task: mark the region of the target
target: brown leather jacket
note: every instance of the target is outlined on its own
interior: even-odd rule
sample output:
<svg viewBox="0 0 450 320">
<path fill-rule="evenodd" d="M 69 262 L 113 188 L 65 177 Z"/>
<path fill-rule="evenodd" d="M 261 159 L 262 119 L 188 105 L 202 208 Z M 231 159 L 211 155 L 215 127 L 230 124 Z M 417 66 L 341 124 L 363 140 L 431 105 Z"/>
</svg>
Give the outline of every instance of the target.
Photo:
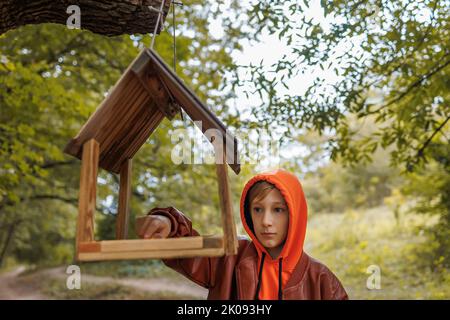
<svg viewBox="0 0 450 320">
<path fill-rule="evenodd" d="M 239 239 L 239 249 L 237 255 L 214 258 L 201 257 L 197 258 L 169 259 L 162 260 L 165 264 L 199 285 L 209 289 L 208 299 L 219 300 L 254 300 L 258 281 L 258 255 L 253 242 L 245 239 Z M 348 296 L 345 290 L 335 275 L 324 265 L 303 252 L 287 284 L 282 290 L 282 299 L 299 300 L 305 299 L 318 300 L 347 300 Z M 200 235 L 193 228 L 190 220 L 174 207 L 167 208 L 153 208 L 149 214 L 160 214 L 172 219 L 172 228 L 169 237 L 195 236 Z"/>
</svg>

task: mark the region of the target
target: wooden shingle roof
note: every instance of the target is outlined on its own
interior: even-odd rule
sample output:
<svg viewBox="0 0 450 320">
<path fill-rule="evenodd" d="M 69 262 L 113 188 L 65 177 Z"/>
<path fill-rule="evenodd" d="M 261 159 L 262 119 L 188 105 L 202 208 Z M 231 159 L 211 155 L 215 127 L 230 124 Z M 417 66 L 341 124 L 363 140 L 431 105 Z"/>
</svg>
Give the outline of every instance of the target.
<svg viewBox="0 0 450 320">
<path fill-rule="evenodd" d="M 144 49 L 127 69 L 104 100 L 84 125 L 76 136 L 66 145 L 64 152 L 81 159 L 82 147 L 84 143 L 91 139 L 95 139 L 100 144 L 99 167 L 114 173 L 119 173 L 122 163 L 128 159 L 131 159 L 162 121 L 165 116 L 171 119 L 178 113 L 181 106 L 193 121 L 201 121 L 203 134 L 207 129 L 216 129 L 222 134 L 226 161 L 237 175 L 240 169 L 237 140 L 226 128 L 224 124 L 215 116 L 164 62 L 152 49 Z M 225 144 L 227 140 L 233 142 Z"/>
</svg>

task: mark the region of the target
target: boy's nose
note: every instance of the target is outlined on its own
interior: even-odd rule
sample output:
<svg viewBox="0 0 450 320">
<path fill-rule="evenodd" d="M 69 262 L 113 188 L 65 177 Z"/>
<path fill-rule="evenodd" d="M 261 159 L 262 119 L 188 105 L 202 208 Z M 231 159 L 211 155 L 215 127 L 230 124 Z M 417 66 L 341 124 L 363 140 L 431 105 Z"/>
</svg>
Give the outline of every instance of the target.
<svg viewBox="0 0 450 320">
<path fill-rule="evenodd" d="M 273 221 L 272 217 L 270 213 L 265 213 L 263 217 L 262 223 L 264 227 L 270 226 L 272 225 L 272 221 Z"/>
</svg>

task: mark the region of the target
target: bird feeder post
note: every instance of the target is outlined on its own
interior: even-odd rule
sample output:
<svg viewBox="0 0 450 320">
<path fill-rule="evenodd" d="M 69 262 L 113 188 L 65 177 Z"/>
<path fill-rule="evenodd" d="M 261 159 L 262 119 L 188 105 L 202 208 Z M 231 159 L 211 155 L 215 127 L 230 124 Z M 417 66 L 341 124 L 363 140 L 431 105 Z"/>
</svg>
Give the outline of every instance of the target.
<svg viewBox="0 0 450 320">
<path fill-rule="evenodd" d="M 128 237 L 129 213 L 130 209 L 129 208 L 130 204 L 131 188 L 132 166 L 132 159 L 127 159 L 122 165 L 120 172 L 120 179 L 119 196 L 118 211 L 116 223 L 116 239 L 127 239 Z"/>
<path fill-rule="evenodd" d="M 82 158 L 80 178 L 79 205 L 79 210 L 77 223 L 76 242 L 76 255 L 78 259 L 80 243 L 87 242 L 94 242 L 94 216 L 96 208 L 96 194 L 99 154 L 99 145 L 95 139 L 91 139 L 83 144 L 82 151 Z"/>
<path fill-rule="evenodd" d="M 228 170 L 227 165 L 225 161 L 225 157 L 221 156 L 225 153 L 219 151 L 218 156 L 222 157 L 223 161 L 219 161 L 219 163 L 216 163 L 216 170 L 218 182 L 219 196 L 220 208 L 221 210 L 222 224 L 224 236 L 224 249 L 226 255 L 232 255 L 237 254 L 238 245 L 237 234 L 234 218 L 233 212 L 232 201 L 231 193 L 229 183 Z"/>
</svg>

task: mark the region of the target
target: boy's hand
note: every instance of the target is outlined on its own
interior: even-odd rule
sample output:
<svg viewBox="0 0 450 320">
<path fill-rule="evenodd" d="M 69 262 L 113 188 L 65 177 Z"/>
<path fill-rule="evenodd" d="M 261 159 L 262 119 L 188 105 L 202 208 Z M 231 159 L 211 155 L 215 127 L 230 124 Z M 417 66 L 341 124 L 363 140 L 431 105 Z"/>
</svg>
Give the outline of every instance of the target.
<svg viewBox="0 0 450 320">
<path fill-rule="evenodd" d="M 169 236 L 171 229 L 171 222 L 169 218 L 162 215 L 158 215 L 151 215 L 138 219 L 137 223 L 141 225 L 137 227 L 137 233 L 140 238 L 149 239 L 157 239 L 166 238 Z"/>
</svg>

